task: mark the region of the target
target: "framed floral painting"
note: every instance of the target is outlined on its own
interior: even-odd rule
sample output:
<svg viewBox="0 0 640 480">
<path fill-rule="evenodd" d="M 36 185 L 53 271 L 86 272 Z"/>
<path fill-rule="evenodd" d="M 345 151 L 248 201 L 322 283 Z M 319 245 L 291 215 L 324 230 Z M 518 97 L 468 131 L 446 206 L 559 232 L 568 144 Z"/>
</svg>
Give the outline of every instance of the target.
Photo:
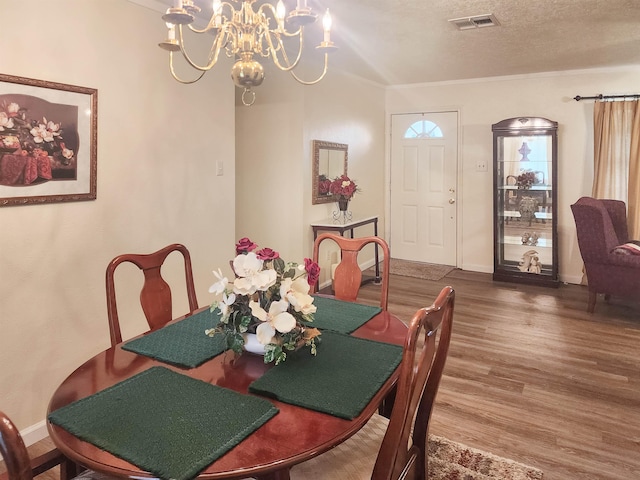
<svg viewBox="0 0 640 480">
<path fill-rule="evenodd" d="M 0 74 L 0 206 L 6 206 L 88 200 L 96 200 L 97 168 L 97 89 Z"/>
</svg>

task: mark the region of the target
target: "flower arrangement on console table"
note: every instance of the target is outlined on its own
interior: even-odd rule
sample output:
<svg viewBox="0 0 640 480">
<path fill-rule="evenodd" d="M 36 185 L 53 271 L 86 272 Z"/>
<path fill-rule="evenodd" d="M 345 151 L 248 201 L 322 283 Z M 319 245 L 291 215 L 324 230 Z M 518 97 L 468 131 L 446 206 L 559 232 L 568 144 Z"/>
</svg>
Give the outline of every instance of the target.
<svg viewBox="0 0 640 480">
<path fill-rule="evenodd" d="M 213 272 L 217 280 L 208 291 L 221 296 L 221 300 L 212 303 L 210 311 L 219 310 L 221 317 L 217 326 L 204 332 L 209 336 L 224 334 L 229 348 L 239 354 L 248 349 L 248 341 L 254 333 L 259 344 L 264 347 L 264 362 L 278 364 L 286 360 L 287 353 L 308 346 L 311 354 L 316 355 L 316 338 L 321 334 L 318 329 L 308 326 L 301 322 L 312 322 L 316 308 L 309 293 L 310 287 L 317 281 L 320 271 L 319 265 L 306 257 L 302 264 L 284 261 L 271 247 L 258 250 L 258 245 L 247 238 L 242 238 L 236 245 L 236 256 L 232 263 L 236 278 L 231 282 L 218 270 Z"/>
<path fill-rule="evenodd" d="M 360 191 L 360 190 L 356 183 L 346 175 L 342 175 L 332 180 L 329 189 L 330 192 L 334 197 L 338 205 L 339 210 L 333 213 L 334 220 L 336 220 L 342 217 L 346 220 L 351 218 L 351 212 L 348 211 L 348 205 L 353 196 Z"/>
</svg>

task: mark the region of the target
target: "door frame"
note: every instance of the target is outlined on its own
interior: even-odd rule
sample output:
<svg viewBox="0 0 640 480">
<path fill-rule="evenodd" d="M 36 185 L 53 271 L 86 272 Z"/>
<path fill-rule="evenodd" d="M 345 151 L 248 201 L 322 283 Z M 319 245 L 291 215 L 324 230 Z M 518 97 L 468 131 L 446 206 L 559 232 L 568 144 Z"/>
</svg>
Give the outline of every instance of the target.
<svg viewBox="0 0 640 480">
<path fill-rule="evenodd" d="M 462 264 L 462 235 L 463 237 L 462 220 L 462 172 L 461 149 L 462 145 L 461 122 L 461 118 L 462 112 L 460 107 L 431 107 L 420 109 L 403 109 L 387 111 L 385 121 L 385 160 L 384 189 L 385 197 L 384 202 L 385 214 L 384 231 L 385 239 L 390 239 L 391 231 L 391 197 L 390 193 L 391 183 L 391 165 L 392 139 L 391 120 L 393 115 L 414 114 L 430 114 L 452 112 L 457 113 L 457 123 L 456 127 L 457 131 L 456 178 L 456 266 L 458 269 Z"/>
</svg>

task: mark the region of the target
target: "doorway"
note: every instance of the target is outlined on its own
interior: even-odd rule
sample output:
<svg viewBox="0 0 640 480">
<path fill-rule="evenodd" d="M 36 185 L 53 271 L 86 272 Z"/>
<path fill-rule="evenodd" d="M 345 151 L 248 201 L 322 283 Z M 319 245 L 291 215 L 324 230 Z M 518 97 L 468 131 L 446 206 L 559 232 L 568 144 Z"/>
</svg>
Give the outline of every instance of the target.
<svg viewBox="0 0 640 480">
<path fill-rule="evenodd" d="M 393 258 L 429 263 L 456 266 L 457 252 L 457 180 L 458 145 L 458 111 L 411 114 L 391 114 L 390 197 L 390 242 Z"/>
</svg>

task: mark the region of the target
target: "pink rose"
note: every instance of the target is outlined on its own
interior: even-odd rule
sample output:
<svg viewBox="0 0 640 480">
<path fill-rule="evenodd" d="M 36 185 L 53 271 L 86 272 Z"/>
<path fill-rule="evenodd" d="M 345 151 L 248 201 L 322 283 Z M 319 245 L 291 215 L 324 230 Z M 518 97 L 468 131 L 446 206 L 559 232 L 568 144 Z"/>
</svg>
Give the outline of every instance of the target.
<svg viewBox="0 0 640 480">
<path fill-rule="evenodd" d="M 240 239 L 236 245 L 236 254 L 238 254 L 247 253 L 252 251 L 258 247 L 258 245 L 252 242 L 249 238 L 245 237 Z"/>
<path fill-rule="evenodd" d="M 304 258 L 305 266 L 305 270 L 307 273 L 307 280 L 309 285 L 314 285 L 318 280 L 320 272 L 320 268 L 318 264 L 310 259 L 308 258 Z"/>
<path fill-rule="evenodd" d="M 279 258 L 279 253 L 275 251 L 270 248 L 263 248 L 257 252 L 257 257 L 262 260 L 264 261 L 269 260 L 273 260 Z"/>
</svg>

